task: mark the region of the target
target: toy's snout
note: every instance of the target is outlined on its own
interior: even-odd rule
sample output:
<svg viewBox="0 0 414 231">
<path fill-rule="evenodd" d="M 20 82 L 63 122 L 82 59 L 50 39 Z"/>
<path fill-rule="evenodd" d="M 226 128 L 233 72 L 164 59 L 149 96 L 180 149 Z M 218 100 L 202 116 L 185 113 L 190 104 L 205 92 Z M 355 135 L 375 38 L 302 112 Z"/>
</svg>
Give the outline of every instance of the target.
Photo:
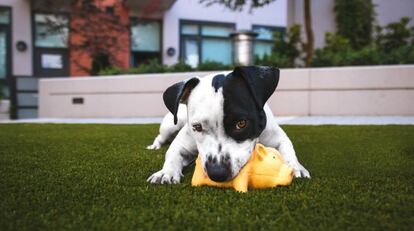
<svg viewBox="0 0 414 231">
<path fill-rule="evenodd" d="M 230 162 L 228 158 L 224 158 L 223 157 L 221 161 L 219 161 L 215 158 L 213 158 L 209 157 L 205 165 L 207 174 L 210 179 L 216 182 L 223 182 L 229 180 L 230 180 L 232 174 L 231 173 L 231 167 Z"/>
</svg>

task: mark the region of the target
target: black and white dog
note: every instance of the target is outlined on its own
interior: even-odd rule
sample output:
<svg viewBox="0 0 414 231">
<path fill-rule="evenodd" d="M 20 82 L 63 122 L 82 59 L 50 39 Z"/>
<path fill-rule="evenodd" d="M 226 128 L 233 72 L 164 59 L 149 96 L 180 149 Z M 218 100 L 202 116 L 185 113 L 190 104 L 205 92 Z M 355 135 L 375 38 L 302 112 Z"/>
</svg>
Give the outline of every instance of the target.
<svg viewBox="0 0 414 231">
<path fill-rule="evenodd" d="M 237 67 L 231 72 L 208 75 L 202 78 L 196 77 L 172 85 L 164 93 L 163 98 L 166 106 L 170 112 L 164 118 L 160 127 L 160 133 L 147 149 L 158 149 L 169 140 L 173 140 L 166 154 L 165 161 L 162 169 L 148 178 L 147 182 L 163 184 L 179 183 L 182 176 L 182 169 L 200 155 L 202 164 L 210 179 L 219 182 L 227 181 L 235 177 L 248 160 L 257 142 L 263 143 L 263 145 L 277 148 L 287 163 L 294 168 L 295 177 L 310 177 L 309 172 L 298 162 L 292 143 L 286 134 L 277 124 L 271 110 L 266 102 L 275 90 L 279 80 L 279 69 L 271 67 L 248 66 L 246 67 Z"/>
</svg>

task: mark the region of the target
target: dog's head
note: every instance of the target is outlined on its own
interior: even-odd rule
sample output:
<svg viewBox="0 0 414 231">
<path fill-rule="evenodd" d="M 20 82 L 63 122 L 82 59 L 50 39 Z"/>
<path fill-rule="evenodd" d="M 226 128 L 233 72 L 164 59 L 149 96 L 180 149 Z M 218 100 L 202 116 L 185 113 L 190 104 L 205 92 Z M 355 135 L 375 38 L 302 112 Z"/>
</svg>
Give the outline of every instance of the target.
<svg viewBox="0 0 414 231">
<path fill-rule="evenodd" d="M 259 136 L 266 126 L 266 116 L 263 108 L 266 102 L 275 90 L 279 80 L 279 69 L 271 67 L 249 66 L 245 67 L 236 67 L 233 72 L 207 76 L 203 78 L 192 78 L 169 87 L 164 93 L 164 103 L 174 116 L 174 123 L 177 123 L 177 111 L 180 103 L 187 104 L 188 126 L 195 140 L 204 168 L 211 179 L 220 182 L 229 180 L 236 176 L 249 159 Z"/>
</svg>

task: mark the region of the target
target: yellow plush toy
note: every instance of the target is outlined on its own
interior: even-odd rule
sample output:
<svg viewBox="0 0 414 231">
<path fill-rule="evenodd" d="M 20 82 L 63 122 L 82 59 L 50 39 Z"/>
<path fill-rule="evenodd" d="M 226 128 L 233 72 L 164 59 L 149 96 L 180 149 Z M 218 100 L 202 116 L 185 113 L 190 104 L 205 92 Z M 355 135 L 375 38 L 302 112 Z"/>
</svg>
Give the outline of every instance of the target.
<svg viewBox="0 0 414 231">
<path fill-rule="evenodd" d="M 209 186 L 233 188 L 240 192 L 247 192 L 248 188 L 266 188 L 275 187 L 279 185 L 289 185 L 293 178 L 293 169 L 285 164 L 283 159 L 277 149 L 265 147 L 261 144 L 257 144 L 250 159 L 233 180 L 226 182 L 215 182 L 209 179 L 202 166 L 200 157 L 197 157 L 195 171 L 192 180 L 192 186 L 202 186 L 206 185 Z"/>
</svg>

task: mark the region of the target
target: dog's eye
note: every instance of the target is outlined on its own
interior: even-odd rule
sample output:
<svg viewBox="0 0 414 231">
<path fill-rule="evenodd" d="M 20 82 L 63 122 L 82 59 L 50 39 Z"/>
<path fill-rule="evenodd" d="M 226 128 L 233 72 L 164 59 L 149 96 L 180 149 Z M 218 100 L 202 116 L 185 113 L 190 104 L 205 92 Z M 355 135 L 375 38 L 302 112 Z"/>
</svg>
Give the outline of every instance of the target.
<svg viewBox="0 0 414 231">
<path fill-rule="evenodd" d="M 245 128 L 247 123 L 246 120 L 241 120 L 237 122 L 236 125 L 236 129 L 239 130 Z"/>
<path fill-rule="evenodd" d="M 203 129 L 202 130 L 202 125 L 200 124 L 195 124 L 191 125 L 193 126 L 193 131 L 201 132 Z"/>
</svg>

